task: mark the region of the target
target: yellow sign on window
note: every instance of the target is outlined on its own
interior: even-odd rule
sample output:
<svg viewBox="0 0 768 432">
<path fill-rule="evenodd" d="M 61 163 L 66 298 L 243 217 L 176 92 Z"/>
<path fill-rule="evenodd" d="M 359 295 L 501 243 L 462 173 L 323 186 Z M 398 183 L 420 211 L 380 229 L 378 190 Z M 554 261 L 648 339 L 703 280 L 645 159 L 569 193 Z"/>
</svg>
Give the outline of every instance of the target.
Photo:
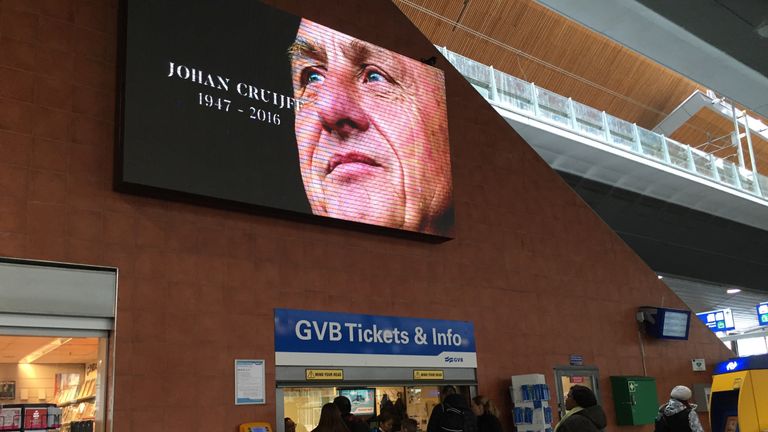
<svg viewBox="0 0 768 432">
<path fill-rule="evenodd" d="M 444 380 L 444 370 L 414 370 L 413 373 L 414 380 Z"/>
<path fill-rule="evenodd" d="M 343 380 L 343 369 L 306 369 L 305 371 L 306 381 L 321 380 Z"/>
</svg>

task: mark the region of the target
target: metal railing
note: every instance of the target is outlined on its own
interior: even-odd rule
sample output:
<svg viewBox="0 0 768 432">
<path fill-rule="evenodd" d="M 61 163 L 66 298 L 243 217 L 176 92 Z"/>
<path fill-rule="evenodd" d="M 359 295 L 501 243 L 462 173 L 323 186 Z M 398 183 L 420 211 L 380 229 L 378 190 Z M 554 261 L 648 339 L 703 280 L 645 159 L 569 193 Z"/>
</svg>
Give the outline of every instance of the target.
<svg viewBox="0 0 768 432">
<path fill-rule="evenodd" d="M 641 156 L 681 171 L 693 174 L 768 201 L 768 177 L 739 166 L 729 161 L 686 145 L 596 109 L 542 88 L 450 51 L 443 47 L 437 48 L 480 94 L 495 105 L 576 133 L 580 135 Z"/>
</svg>

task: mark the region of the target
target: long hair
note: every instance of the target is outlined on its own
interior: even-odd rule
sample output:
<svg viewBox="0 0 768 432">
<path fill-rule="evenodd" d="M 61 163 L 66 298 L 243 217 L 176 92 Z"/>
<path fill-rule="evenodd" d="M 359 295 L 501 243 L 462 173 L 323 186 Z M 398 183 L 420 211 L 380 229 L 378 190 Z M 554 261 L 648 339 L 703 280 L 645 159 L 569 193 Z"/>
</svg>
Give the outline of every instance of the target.
<svg viewBox="0 0 768 432">
<path fill-rule="evenodd" d="M 327 403 L 323 405 L 318 425 L 312 432 L 349 432 L 346 426 L 343 422 L 339 408 L 333 403 Z"/>
<path fill-rule="evenodd" d="M 490 414 L 498 418 L 499 414 L 498 410 L 491 400 L 482 395 L 478 395 L 472 399 L 472 400 L 475 405 L 482 406 L 484 410 L 484 413 Z"/>
</svg>

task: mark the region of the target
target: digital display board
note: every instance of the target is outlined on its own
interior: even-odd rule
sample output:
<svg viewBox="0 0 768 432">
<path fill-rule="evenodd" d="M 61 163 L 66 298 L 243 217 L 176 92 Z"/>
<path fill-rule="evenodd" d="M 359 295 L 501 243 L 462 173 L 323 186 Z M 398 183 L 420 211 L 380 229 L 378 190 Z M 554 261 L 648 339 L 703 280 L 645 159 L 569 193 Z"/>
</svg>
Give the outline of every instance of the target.
<svg viewBox="0 0 768 432">
<path fill-rule="evenodd" d="M 376 402 L 375 395 L 375 389 L 371 388 L 363 388 L 359 389 L 339 389 L 339 395 L 347 397 L 351 403 L 351 413 L 355 415 L 369 416 L 374 414 Z"/>
<path fill-rule="evenodd" d="M 661 339 L 688 340 L 690 325 L 690 311 L 648 306 L 639 308 L 639 320 L 643 322 L 647 334 L 653 337 Z"/>
<path fill-rule="evenodd" d="M 731 309 L 723 309 L 719 310 L 715 310 L 696 314 L 697 317 L 713 331 L 718 332 L 722 332 L 736 329 L 735 328 L 735 324 L 733 318 Z"/>
<path fill-rule="evenodd" d="M 453 195 L 444 77 L 441 70 L 309 20 L 286 13 L 253 0 L 189 0 L 181 8 L 177 1 L 163 0 L 143 1 L 125 0 L 124 51 L 116 185 L 118 190 L 181 198 L 236 207 L 269 209 L 451 238 L 454 226 Z"/>
<path fill-rule="evenodd" d="M 667 310 L 664 315 L 661 336 L 669 338 L 687 338 L 690 312 L 684 311 Z"/>
<path fill-rule="evenodd" d="M 768 326 L 768 302 L 764 302 L 757 305 L 756 306 L 757 315 L 758 319 L 758 324 L 761 326 Z"/>
</svg>

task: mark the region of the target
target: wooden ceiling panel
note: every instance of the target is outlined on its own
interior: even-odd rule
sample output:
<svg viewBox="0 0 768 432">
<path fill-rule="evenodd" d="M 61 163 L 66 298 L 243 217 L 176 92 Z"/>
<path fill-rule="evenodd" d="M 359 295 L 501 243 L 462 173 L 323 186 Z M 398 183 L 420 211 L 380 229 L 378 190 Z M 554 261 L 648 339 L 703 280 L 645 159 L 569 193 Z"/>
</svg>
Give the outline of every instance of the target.
<svg viewBox="0 0 768 432">
<path fill-rule="evenodd" d="M 706 152 L 728 160 L 734 163 L 738 163 L 736 147 L 732 146 L 730 134 L 734 130 L 732 120 L 725 117 L 709 109 L 701 109 L 673 134 L 669 137 Z M 768 141 L 753 133 L 752 138 L 753 147 L 755 151 L 755 158 L 759 172 L 764 173 L 768 172 Z M 747 168 L 751 167 L 750 159 L 746 139 L 742 137 L 742 147 Z M 744 132 L 743 126 L 739 131 Z"/>
<path fill-rule="evenodd" d="M 601 109 L 650 129 L 697 87 L 695 83 L 662 67 L 594 32 L 568 20 L 531 0 L 470 0 L 461 24 L 502 44 L 510 46 L 512 50 L 501 47 L 496 43 L 476 36 L 458 25 L 453 31 L 453 26 L 414 8 L 402 0 L 394 1 L 432 42 L 510 74 L 535 82 L 540 86 L 561 94 L 566 94 L 583 103 Z M 465 0 L 432 1 L 420 0 L 407 1 L 427 8 L 445 18 L 455 20 L 460 12 Z M 526 53 L 541 61 L 535 62 L 517 54 L 514 50 Z M 582 79 L 573 79 L 569 73 Z"/>
<path fill-rule="evenodd" d="M 459 25 L 454 24 L 461 12 L 466 0 L 393 0 L 408 18 L 435 44 L 514 76 L 637 124 L 651 130 L 697 89 L 704 91 L 702 86 L 597 33 L 550 10 L 532 0 L 469 0 Z M 691 132 L 679 132 L 681 142 L 697 145 L 721 132 L 726 135 L 730 130 L 722 118 L 716 119 L 707 114 L 696 115 L 685 128 Z M 768 159 L 768 143 L 756 139 L 757 161 Z M 419 11 L 418 7 L 426 8 L 429 12 Z"/>
</svg>

